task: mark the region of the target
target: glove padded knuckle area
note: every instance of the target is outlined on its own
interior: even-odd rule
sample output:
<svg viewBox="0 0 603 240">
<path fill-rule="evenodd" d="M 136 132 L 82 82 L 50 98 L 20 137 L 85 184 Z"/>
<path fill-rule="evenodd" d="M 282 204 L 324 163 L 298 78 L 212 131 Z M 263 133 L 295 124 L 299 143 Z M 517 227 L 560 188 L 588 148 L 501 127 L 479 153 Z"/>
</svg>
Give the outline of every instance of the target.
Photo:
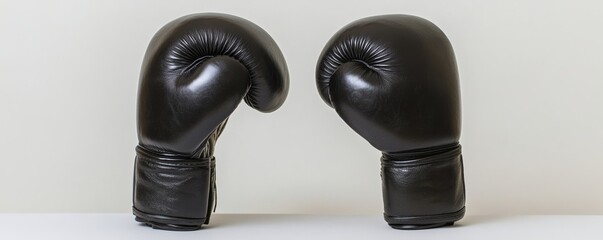
<svg viewBox="0 0 603 240">
<path fill-rule="evenodd" d="M 332 103 L 329 99 L 329 87 L 331 79 L 338 69 L 344 64 L 350 62 L 357 62 L 361 63 L 367 68 L 377 73 L 386 72 L 391 71 L 391 53 L 387 48 L 376 41 L 372 40 L 370 36 L 365 36 L 352 33 L 347 33 L 343 32 L 341 36 L 335 35 L 327 45 L 323 51 L 319 60 L 316 73 L 317 85 L 322 98 L 328 104 L 332 107 Z"/>
<path fill-rule="evenodd" d="M 334 105 L 329 100 L 329 86 L 331 79 L 340 66 L 351 61 L 356 61 L 364 63 L 366 67 L 382 75 L 383 79 L 398 78 L 406 73 L 405 68 L 414 68 L 414 62 L 425 62 L 426 56 L 430 55 L 429 50 L 432 46 L 443 47 L 437 51 L 447 51 L 448 42 L 442 31 L 436 26 L 423 18 L 407 15 L 396 14 L 394 15 L 384 15 L 365 18 L 350 23 L 337 32 L 328 42 L 322 52 L 317 63 L 316 74 L 317 87 L 324 101 L 329 105 Z"/>
<path fill-rule="evenodd" d="M 155 35 L 148 48 L 143 69 L 143 77 L 146 71 L 155 72 L 150 68 L 158 68 L 162 69 L 161 73 L 168 78 L 184 74 L 211 57 L 220 56 L 226 56 L 234 58 L 247 68 L 251 84 L 249 92 L 244 99 L 247 104 L 260 111 L 267 112 L 276 110 L 284 101 L 288 93 L 289 77 L 284 57 L 276 43 L 267 32 L 250 21 L 231 15 L 212 13 L 186 15 L 167 24 Z"/>
</svg>

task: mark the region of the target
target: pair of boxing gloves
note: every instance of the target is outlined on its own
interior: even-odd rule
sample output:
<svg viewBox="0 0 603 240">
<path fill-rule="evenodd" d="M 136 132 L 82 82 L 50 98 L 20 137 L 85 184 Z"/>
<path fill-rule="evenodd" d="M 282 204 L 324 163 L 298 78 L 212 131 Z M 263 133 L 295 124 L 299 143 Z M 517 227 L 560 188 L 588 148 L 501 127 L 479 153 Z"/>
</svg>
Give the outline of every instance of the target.
<svg viewBox="0 0 603 240">
<path fill-rule="evenodd" d="M 346 26 L 332 37 L 319 57 L 316 72 L 316 82 L 320 96 L 355 131 L 381 152 L 381 172 L 385 219 L 390 226 L 399 229 L 424 229 L 452 224 L 464 216 L 465 195 L 461 149 L 459 142 L 461 121 L 459 84 L 456 63 L 452 47 L 444 33 L 433 24 L 422 18 L 406 15 L 386 15 L 361 19 Z M 137 125 L 139 144 L 136 149 L 133 198 L 133 212 L 137 220 L 155 228 L 173 230 L 194 230 L 209 222 L 216 198 L 214 147 L 231 114 L 243 99 L 250 107 L 263 112 L 272 112 L 282 105 L 288 93 L 289 77 L 284 57 L 274 40 L 260 27 L 244 19 L 224 14 L 193 14 L 174 20 L 158 31 L 150 43 L 143 61 L 138 92 Z"/>
</svg>

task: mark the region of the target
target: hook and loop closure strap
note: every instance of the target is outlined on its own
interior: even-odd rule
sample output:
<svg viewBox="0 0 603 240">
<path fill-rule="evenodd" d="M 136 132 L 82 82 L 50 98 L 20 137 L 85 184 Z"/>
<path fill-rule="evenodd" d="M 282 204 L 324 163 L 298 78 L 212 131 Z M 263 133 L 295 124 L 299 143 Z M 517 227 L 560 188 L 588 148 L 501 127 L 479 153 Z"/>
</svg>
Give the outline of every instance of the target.
<svg viewBox="0 0 603 240">
<path fill-rule="evenodd" d="M 158 153 L 147 149 L 139 145 L 136 147 L 137 157 L 144 160 L 153 162 L 155 164 L 164 166 L 175 167 L 184 167 L 193 168 L 197 167 L 202 168 L 208 168 L 206 167 L 215 168 L 215 157 L 207 158 L 191 158 L 187 156 L 180 155 L 174 154 Z"/>
<path fill-rule="evenodd" d="M 443 150 L 429 151 L 432 152 L 438 152 L 434 155 L 428 156 L 424 156 L 412 159 L 406 160 L 395 160 L 396 155 L 399 156 L 403 154 L 386 154 L 384 153 L 381 159 L 382 167 L 411 167 L 423 165 L 432 164 L 437 162 L 453 160 L 457 157 L 461 155 L 461 146 L 462 145 L 458 144 L 454 146 L 447 148 Z"/>
</svg>

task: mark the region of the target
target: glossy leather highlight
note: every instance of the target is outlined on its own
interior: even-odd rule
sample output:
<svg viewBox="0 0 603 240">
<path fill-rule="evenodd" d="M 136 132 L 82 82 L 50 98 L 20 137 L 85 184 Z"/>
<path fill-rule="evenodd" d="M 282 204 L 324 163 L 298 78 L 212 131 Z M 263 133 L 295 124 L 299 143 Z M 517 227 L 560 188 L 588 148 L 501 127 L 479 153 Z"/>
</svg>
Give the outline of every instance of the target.
<svg viewBox="0 0 603 240">
<path fill-rule="evenodd" d="M 213 155 L 215 143 L 223 130 L 230 115 L 243 99 L 250 107 L 263 112 L 272 112 L 282 105 L 288 93 L 289 78 L 284 57 L 273 39 L 261 28 L 247 20 L 226 14 L 208 13 L 184 16 L 169 23 L 158 31 L 149 44 L 142 66 L 138 93 L 137 122 L 139 144 L 137 151 L 134 179 L 133 210 L 137 220 L 157 228 L 172 230 L 194 230 L 209 222 L 215 198 L 215 161 Z"/>
<path fill-rule="evenodd" d="M 445 225 L 463 217 L 459 213 L 464 207 L 464 188 L 459 139 L 461 130 L 460 97 L 458 74 L 453 50 L 445 34 L 431 22 L 418 17 L 406 15 L 386 15 L 360 19 L 344 27 L 329 40 L 319 58 L 316 73 L 317 88 L 322 99 L 337 112 L 346 123 L 373 146 L 383 152 L 385 161 L 382 170 L 385 212 L 386 220 L 393 227 L 403 229 L 416 229 Z M 425 161 L 441 153 L 448 157 L 438 162 Z M 422 162 L 419 167 L 410 167 L 406 162 Z M 452 218 L 437 218 L 433 216 L 452 213 Z"/>
</svg>

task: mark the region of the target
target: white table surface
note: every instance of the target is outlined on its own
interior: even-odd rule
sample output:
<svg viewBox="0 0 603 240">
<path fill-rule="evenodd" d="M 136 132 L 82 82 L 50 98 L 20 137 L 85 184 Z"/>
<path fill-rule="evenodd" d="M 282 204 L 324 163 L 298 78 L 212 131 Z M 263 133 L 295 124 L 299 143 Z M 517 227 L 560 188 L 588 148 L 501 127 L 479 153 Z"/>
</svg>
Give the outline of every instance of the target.
<svg viewBox="0 0 603 240">
<path fill-rule="evenodd" d="M 198 231 L 186 232 L 176 232 L 152 229 L 136 222 L 131 214 L 0 214 L 0 239 L 111 239 L 164 239 L 181 240 L 192 239 L 203 240 L 276 239 L 280 240 L 301 239 L 358 239 L 369 240 L 376 239 L 418 240 L 422 239 L 463 240 L 478 239 L 482 240 L 501 239 L 507 240 L 520 239 L 548 240 L 561 239 L 603 239 L 603 216 L 544 215 L 536 216 L 467 216 L 453 226 L 435 229 L 410 231 L 390 229 L 381 216 L 373 215 L 294 215 L 272 214 L 214 214 L 210 224 Z"/>
</svg>

